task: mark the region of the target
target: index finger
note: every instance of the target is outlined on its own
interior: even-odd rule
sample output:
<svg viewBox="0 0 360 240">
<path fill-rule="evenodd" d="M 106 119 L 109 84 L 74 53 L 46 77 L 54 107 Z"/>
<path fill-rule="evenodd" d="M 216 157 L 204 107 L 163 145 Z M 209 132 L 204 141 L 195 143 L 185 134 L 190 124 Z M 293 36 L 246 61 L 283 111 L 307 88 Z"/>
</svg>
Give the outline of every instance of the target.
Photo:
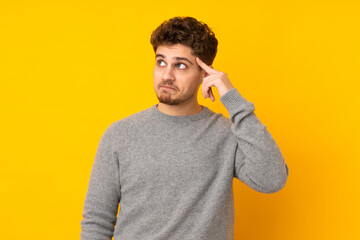
<svg viewBox="0 0 360 240">
<path fill-rule="evenodd" d="M 200 66 L 200 67 L 206 71 L 206 72 L 210 74 L 211 73 L 213 73 L 217 71 L 207 65 L 198 57 L 196 57 L 196 61 Z"/>
</svg>

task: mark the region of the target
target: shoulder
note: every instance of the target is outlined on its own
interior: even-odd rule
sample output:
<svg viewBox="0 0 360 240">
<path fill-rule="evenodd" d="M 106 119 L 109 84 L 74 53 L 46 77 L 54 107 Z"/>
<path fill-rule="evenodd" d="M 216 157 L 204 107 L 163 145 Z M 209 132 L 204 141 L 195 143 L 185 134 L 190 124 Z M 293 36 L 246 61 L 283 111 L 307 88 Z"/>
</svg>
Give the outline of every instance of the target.
<svg viewBox="0 0 360 240">
<path fill-rule="evenodd" d="M 231 123 L 230 119 L 222 114 L 221 112 L 217 113 L 213 111 L 209 108 L 207 108 L 209 118 L 208 116 L 207 120 L 210 121 L 215 122 L 221 126 L 226 128 L 231 127 Z"/>
<path fill-rule="evenodd" d="M 232 125 L 230 119 L 222 114 L 223 113 L 219 112 L 218 113 L 213 111 L 208 108 L 207 110 L 209 113 L 207 119 L 206 117 L 206 122 L 212 126 L 212 128 L 215 128 L 217 132 L 227 135 L 227 134 L 231 133 L 231 127 Z"/>
<path fill-rule="evenodd" d="M 143 110 L 132 114 L 122 119 L 115 121 L 109 126 L 120 127 L 139 124 L 145 121 L 150 117 L 151 109 L 152 108 L 148 108 L 148 109 Z"/>
<path fill-rule="evenodd" d="M 129 136 L 140 126 L 148 122 L 151 114 L 151 108 L 149 108 L 132 114 L 126 117 L 113 122 L 109 125 L 107 127 L 104 134 L 107 134 L 115 136 Z"/>
<path fill-rule="evenodd" d="M 206 128 L 206 132 L 211 135 L 213 140 L 218 143 L 220 144 L 224 144 L 228 142 L 235 142 L 236 140 L 232 131 L 232 124 L 229 118 L 223 115 L 223 113 L 219 112 L 214 112 L 210 110 L 211 111 L 209 115 L 205 120 L 202 125 Z"/>
</svg>

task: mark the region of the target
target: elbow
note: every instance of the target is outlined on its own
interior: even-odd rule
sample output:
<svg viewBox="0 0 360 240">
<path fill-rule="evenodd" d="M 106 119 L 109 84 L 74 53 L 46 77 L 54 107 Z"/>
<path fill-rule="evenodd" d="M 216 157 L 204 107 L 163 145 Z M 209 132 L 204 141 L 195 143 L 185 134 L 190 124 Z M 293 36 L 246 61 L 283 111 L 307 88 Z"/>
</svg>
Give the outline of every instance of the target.
<svg viewBox="0 0 360 240">
<path fill-rule="evenodd" d="M 261 191 L 260 192 L 269 194 L 278 192 L 284 188 L 286 184 L 286 180 L 284 180 L 282 181 L 277 183 L 270 186 L 267 186 Z"/>
<path fill-rule="evenodd" d="M 272 172 L 268 172 L 259 179 L 258 177 L 257 180 L 258 181 L 254 181 L 256 178 L 250 178 L 250 175 L 249 178 L 252 183 L 253 189 L 259 192 L 269 194 L 278 192 L 284 188 L 286 184 L 289 172 L 288 165 L 287 167 L 286 163 L 282 169 L 281 167 L 279 171 Z"/>
<path fill-rule="evenodd" d="M 269 193 L 274 193 L 278 192 L 284 188 L 286 184 L 288 178 L 289 170 L 288 166 L 285 163 L 283 168 L 277 173 L 272 175 L 270 179 L 264 186 L 261 192 L 264 193 L 271 194 Z"/>
</svg>

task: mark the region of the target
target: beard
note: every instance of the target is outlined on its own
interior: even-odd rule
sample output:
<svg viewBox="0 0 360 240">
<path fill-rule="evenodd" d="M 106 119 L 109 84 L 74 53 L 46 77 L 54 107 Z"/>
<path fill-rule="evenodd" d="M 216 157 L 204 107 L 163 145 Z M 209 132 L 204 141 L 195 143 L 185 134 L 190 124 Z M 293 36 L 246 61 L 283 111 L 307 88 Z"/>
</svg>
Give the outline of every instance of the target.
<svg viewBox="0 0 360 240">
<path fill-rule="evenodd" d="M 178 97 L 174 97 L 172 94 L 165 90 L 165 92 L 162 88 L 158 94 L 157 92 L 157 97 L 160 103 L 166 104 L 169 105 L 179 105 L 179 104 L 188 100 L 192 98 L 196 92 L 196 91 L 193 92 L 189 94 Z"/>
</svg>

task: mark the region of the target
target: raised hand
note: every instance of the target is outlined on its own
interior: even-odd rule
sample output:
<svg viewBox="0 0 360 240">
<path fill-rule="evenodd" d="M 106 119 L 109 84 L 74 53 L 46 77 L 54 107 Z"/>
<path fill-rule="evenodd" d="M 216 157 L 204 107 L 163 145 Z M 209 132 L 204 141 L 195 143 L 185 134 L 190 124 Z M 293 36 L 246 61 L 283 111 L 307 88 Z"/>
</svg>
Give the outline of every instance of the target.
<svg viewBox="0 0 360 240">
<path fill-rule="evenodd" d="M 207 65 L 203 62 L 200 58 L 196 57 L 196 61 L 202 69 L 204 69 L 206 73 L 203 79 L 202 86 L 202 92 L 205 99 L 210 97 L 212 101 L 216 101 L 213 93 L 211 87 L 216 87 L 220 97 L 222 96 L 228 91 L 233 88 L 234 88 L 227 76 L 227 74 L 223 72 L 219 71 L 218 71 Z"/>
</svg>

